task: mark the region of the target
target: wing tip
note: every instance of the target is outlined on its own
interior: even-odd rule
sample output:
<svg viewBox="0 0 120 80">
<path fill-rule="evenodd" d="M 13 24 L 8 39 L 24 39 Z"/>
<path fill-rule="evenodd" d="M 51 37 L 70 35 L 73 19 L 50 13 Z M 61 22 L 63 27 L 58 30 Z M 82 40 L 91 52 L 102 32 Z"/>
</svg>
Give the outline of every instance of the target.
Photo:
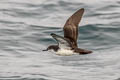
<svg viewBox="0 0 120 80">
<path fill-rule="evenodd" d="M 81 8 L 80 11 L 84 12 L 86 10 L 83 8 Z"/>
<path fill-rule="evenodd" d="M 58 37 L 62 37 L 53 33 L 49 34 L 54 38 Z"/>
<path fill-rule="evenodd" d="M 49 34 L 52 36 L 56 36 L 56 34 L 54 33 Z"/>
<path fill-rule="evenodd" d="M 81 8 L 81 10 L 84 10 L 84 8 Z"/>
<path fill-rule="evenodd" d="M 51 36 L 56 34 L 53 33 L 50 34 Z"/>
</svg>

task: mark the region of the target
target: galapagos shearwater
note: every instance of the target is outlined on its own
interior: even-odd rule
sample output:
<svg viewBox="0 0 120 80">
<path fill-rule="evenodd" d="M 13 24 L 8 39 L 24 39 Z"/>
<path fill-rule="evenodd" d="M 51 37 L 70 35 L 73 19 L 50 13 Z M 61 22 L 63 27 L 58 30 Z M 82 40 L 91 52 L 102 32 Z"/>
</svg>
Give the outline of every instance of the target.
<svg viewBox="0 0 120 80">
<path fill-rule="evenodd" d="M 53 33 L 51 33 L 51 36 L 56 40 L 58 44 L 57 45 L 53 45 L 47 46 L 49 47 L 45 50 L 42 51 L 45 51 L 52 50 L 56 52 L 56 54 L 60 55 L 64 55 L 62 56 L 67 55 L 69 55 L 78 54 L 76 53 L 81 54 L 88 54 L 93 52 L 91 51 L 79 48 L 78 47 L 77 43 L 78 35 L 78 26 L 80 22 L 84 12 L 84 8 L 82 8 L 80 9 L 73 14 L 66 22 L 63 29 L 64 31 L 64 37 L 57 35 Z"/>
</svg>

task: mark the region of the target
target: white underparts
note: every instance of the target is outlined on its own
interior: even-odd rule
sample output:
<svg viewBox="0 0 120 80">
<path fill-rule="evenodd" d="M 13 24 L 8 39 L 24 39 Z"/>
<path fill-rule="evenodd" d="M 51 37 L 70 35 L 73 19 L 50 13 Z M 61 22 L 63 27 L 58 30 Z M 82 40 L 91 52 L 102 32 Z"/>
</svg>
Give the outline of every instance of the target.
<svg viewBox="0 0 120 80">
<path fill-rule="evenodd" d="M 60 49 L 55 53 L 58 55 L 65 56 L 69 56 L 75 54 L 77 54 L 73 52 L 73 50 L 61 49 Z"/>
</svg>

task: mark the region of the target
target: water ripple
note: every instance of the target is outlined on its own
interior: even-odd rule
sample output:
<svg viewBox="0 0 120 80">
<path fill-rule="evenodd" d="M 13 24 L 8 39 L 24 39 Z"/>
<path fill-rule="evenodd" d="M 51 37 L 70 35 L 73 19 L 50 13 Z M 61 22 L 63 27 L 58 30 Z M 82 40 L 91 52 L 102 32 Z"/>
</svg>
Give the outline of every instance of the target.
<svg viewBox="0 0 120 80">
<path fill-rule="evenodd" d="M 93 0 L 86 0 L 82 1 L 78 0 L 71 1 L 67 0 L 52 0 L 54 1 L 46 0 L 37 0 L 39 1 L 31 0 L 0 0 L 0 6 L 1 4 L 0 11 L 0 53 L 0 78 L 1 80 L 5 79 L 10 80 L 8 79 L 16 80 L 20 79 L 21 80 L 81 80 L 109 80 L 119 80 L 119 76 L 120 72 L 119 73 L 120 66 L 119 62 L 120 58 L 119 52 L 120 36 L 119 38 L 120 33 L 119 20 L 120 14 L 119 7 L 120 1 L 118 0 L 115 1 L 111 0 L 99 0 L 101 1 Z M 55 55 L 53 52 L 43 52 L 42 50 L 47 48 L 48 45 L 53 44 L 57 44 L 54 39 L 49 34 L 54 33 L 63 36 L 63 27 L 65 23 L 69 16 L 70 16 L 80 8 L 85 8 L 85 12 L 82 20 L 79 26 L 79 31 L 78 46 L 82 48 L 93 50 L 93 54 L 85 55 L 62 56 Z"/>
</svg>

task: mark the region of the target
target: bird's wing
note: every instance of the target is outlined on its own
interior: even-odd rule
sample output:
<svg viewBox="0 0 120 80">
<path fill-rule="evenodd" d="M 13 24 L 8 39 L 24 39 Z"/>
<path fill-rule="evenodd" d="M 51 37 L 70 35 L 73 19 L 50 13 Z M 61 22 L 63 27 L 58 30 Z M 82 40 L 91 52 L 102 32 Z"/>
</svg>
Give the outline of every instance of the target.
<svg viewBox="0 0 120 80">
<path fill-rule="evenodd" d="M 83 7 L 82 9 L 80 9 L 73 14 L 66 22 L 63 29 L 64 29 L 64 37 L 70 40 L 71 40 L 72 44 L 72 46 L 77 47 L 77 43 L 78 33 L 78 25 L 81 20 L 82 16 L 84 12 L 84 11 Z"/>
<path fill-rule="evenodd" d="M 51 33 L 51 35 L 57 42 L 60 49 L 72 49 L 71 44 L 68 39 L 65 39 L 64 37 L 57 35 L 53 33 Z"/>
</svg>

